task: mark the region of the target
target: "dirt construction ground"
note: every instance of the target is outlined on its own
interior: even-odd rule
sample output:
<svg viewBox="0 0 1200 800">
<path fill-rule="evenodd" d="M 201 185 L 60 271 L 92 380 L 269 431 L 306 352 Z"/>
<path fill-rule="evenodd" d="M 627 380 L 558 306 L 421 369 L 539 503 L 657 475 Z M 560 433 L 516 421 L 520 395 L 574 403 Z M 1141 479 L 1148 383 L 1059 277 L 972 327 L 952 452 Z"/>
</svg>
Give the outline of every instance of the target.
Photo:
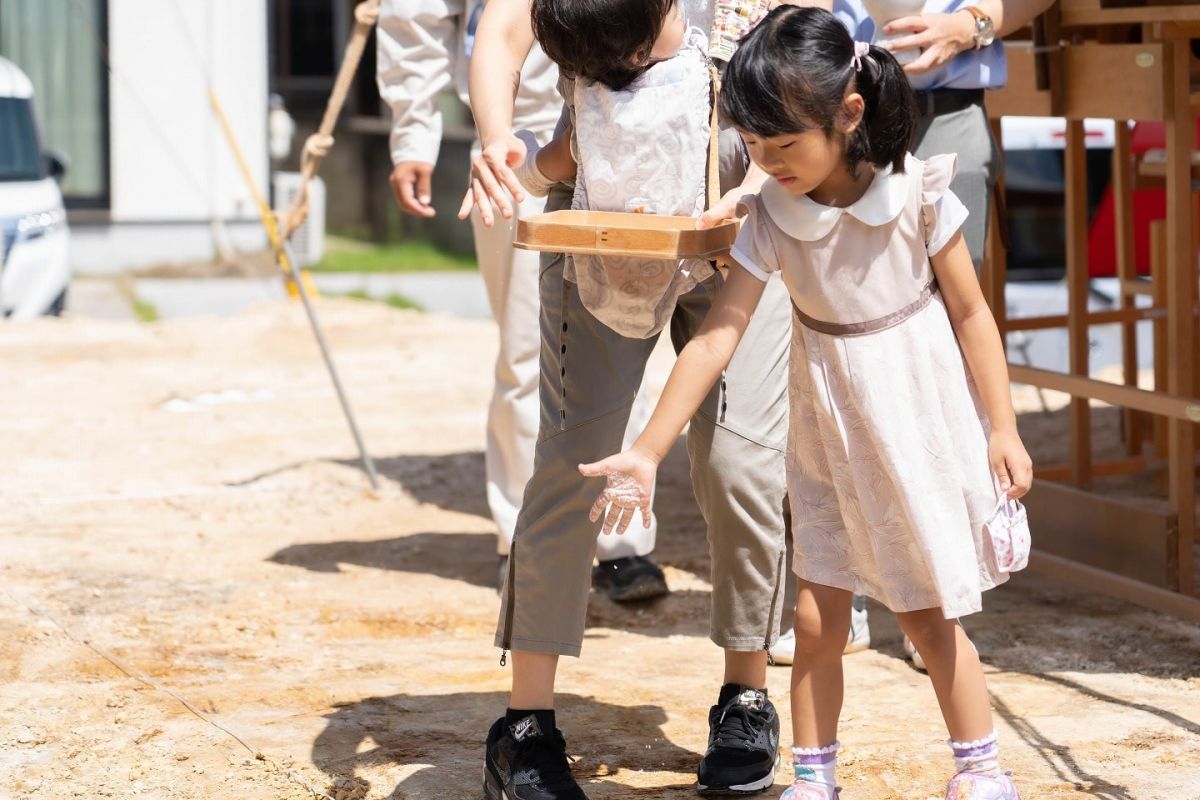
<svg viewBox="0 0 1200 800">
<path fill-rule="evenodd" d="M 495 339 L 492 326 L 345 300 L 322 302 L 323 319 L 368 443 L 379 460 L 383 489 L 372 494 L 298 306 L 260 306 L 238 317 L 143 324 L 68 319 L 1 328 L 0 516 L 0 798 L 309 798 L 478 798 L 483 734 L 505 703 L 508 674 L 490 643 L 496 612 L 494 540 L 483 493 L 483 425 Z M 1118 601 L 1059 586 L 1048 577 L 1024 573 L 986 598 L 986 612 L 966 621 L 985 662 L 1006 764 L 1027 798 L 1200 799 L 1200 629 Z M 720 669 L 720 652 L 707 640 L 708 564 L 702 526 L 689 493 L 685 460 L 676 451 L 663 473 L 659 556 L 675 592 L 656 604 L 626 609 L 594 594 L 583 658 L 563 661 L 559 715 L 580 781 L 592 798 L 690 798 Z M 895 620 L 876 606 L 871 615 L 874 649 L 848 657 L 841 779 L 846 800 L 938 798 L 951 764 L 928 680 L 903 661 Z M 788 669 L 772 668 L 769 689 L 787 724 Z"/>
</svg>

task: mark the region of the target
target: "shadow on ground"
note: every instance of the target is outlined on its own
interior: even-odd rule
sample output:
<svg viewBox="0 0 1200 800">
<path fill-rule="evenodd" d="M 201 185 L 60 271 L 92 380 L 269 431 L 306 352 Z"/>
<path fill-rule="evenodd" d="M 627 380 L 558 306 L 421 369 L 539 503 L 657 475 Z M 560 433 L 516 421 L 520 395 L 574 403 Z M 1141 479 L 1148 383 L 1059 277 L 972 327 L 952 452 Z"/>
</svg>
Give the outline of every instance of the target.
<svg viewBox="0 0 1200 800">
<path fill-rule="evenodd" d="M 376 540 L 350 540 L 293 544 L 278 551 L 267 559 L 275 563 L 298 567 L 317 572 L 335 573 L 341 571 L 341 565 L 349 564 L 380 569 L 433 575 L 482 587 L 495 588 L 497 579 L 497 561 L 494 535 L 482 533 L 445 533 L 423 532 L 395 538 Z"/>
<path fill-rule="evenodd" d="M 431 455 L 427 454 L 387 456 L 375 460 L 376 470 L 382 478 L 397 483 L 418 502 L 432 504 L 446 510 L 478 516 L 487 519 L 491 518 L 486 497 L 485 453 L 478 451 Z M 335 462 L 345 466 L 361 469 L 362 465 L 356 458 Z"/>
<path fill-rule="evenodd" d="M 381 787 L 371 785 L 373 776 L 399 766 L 424 765 L 393 787 L 388 800 L 449 800 L 481 797 L 484 741 L 488 728 L 504 710 L 507 693 L 483 692 L 417 696 L 400 694 L 384 697 L 371 697 L 337 705 L 313 744 L 312 763 L 329 777 L 328 794 L 364 797 L 371 788 L 379 796 Z M 695 794 L 693 784 L 640 790 L 617 784 L 625 771 L 692 773 L 701 755 L 667 741 L 661 727 L 668 718 L 662 707 L 652 705 L 620 706 L 566 693 L 557 697 L 558 714 L 570 755 L 581 754 L 571 767 L 574 775 L 591 797 L 652 796 L 662 798 Z"/>
</svg>

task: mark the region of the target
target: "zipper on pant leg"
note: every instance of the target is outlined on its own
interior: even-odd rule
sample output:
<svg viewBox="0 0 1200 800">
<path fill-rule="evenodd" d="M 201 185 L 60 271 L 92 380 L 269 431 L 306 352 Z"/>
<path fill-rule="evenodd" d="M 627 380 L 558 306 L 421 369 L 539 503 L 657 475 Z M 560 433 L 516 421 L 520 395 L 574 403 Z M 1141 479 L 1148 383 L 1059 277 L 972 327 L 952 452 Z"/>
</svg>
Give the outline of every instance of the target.
<svg viewBox="0 0 1200 800">
<path fill-rule="evenodd" d="M 565 314 L 568 304 L 570 287 L 564 278 L 560 306 L 559 356 L 560 378 L 559 417 L 560 430 L 566 430 L 566 411 L 565 406 L 566 394 L 565 383 L 567 347 L 566 336 L 568 325 Z"/>
<path fill-rule="evenodd" d="M 502 653 L 500 659 L 500 666 L 504 667 L 507 662 L 507 655 L 511 647 L 511 636 L 513 623 L 515 600 L 515 563 L 517 547 L 517 537 L 514 532 L 514 537 L 510 546 L 508 567 L 506 577 L 508 596 L 505 611 L 504 628 L 502 640 Z"/>
<path fill-rule="evenodd" d="M 723 369 L 721 376 L 718 403 L 718 423 L 725 423 L 728 400 L 727 373 Z"/>
<path fill-rule="evenodd" d="M 770 642 L 774 620 L 774 612 L 779 600 L 780 589 L 783 583 L 782 575 L 783 563 L 786 553 L 786 549 L 780 552 L 777 558 L 777 565 L 775 574 L 774 587 L 768 617 L 768 627 L 764 641 L 763 649 L 767 652 L 768 664 L 773 665 L 775 664 L 774 660 L 770 653 Z"/>
</svg>

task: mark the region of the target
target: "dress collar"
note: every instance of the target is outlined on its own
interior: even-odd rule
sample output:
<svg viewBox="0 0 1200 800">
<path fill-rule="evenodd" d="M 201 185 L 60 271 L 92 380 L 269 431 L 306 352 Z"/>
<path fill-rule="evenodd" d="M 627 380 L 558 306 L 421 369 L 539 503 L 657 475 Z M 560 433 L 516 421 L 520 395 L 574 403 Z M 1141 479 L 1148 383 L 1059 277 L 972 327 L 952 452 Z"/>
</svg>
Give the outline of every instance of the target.
<svg viewBox="0 0 1200 800">
<path fill-rule="evenodd" d="M 921 165 L 909 154 L 905 163 L 905 173 L 894 173 L 890 166 L 878 171 L 863 196 L 849 206 L 839 207 L 820 205 L 805 195 L 793 195 L 777 182 L 769 179 L 760 192 L 765 210 L 775 224 L 791 237 L 804 241 L 816 241 L 828 235 L 843 214 L 848 213 L 869 226 L 879 226 L 895 220 L 908 202 L 910 176 Z"/>
</svg>

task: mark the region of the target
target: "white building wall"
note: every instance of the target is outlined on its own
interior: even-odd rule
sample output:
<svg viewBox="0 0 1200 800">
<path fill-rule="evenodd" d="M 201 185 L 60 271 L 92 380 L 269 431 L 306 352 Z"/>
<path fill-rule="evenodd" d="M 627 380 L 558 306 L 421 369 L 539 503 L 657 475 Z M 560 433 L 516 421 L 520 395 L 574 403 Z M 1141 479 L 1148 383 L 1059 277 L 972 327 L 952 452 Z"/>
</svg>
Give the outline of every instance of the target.
<svg viewBox="0 0 1200 800">
<path fill-rule="evenodd" d="M 86 272 L 111 272 L 163 261 L 185 261 L 209 258 L 216 252 L 211 230 L 214 219 L 226 224 L 238 247 L 266 247 L 265 235 L 255 229 L 259 213 L 210 105 L 207 91 L 210 79 L 261 192 L 269 192 L 269 158 L 267 151 L 268 73 L 267 0 L 109 0 L 110 109 L 111 225 L 80 227 L 74 255 L 77 269 Z"/>
<path fill-rule="evenodd" d="M 266 0 L 110 0 L 110 51 L 115 72 L 111 77 L 112 218 L 115 222 L 208 220 L 215 215 L 222 218 L 255 218 L 256 210 L 210 106 L 206 78 L 207 72 L 260 187 L 267 187 L 269 165 L 266 144 L 268 57 Z"/>
</svg>

